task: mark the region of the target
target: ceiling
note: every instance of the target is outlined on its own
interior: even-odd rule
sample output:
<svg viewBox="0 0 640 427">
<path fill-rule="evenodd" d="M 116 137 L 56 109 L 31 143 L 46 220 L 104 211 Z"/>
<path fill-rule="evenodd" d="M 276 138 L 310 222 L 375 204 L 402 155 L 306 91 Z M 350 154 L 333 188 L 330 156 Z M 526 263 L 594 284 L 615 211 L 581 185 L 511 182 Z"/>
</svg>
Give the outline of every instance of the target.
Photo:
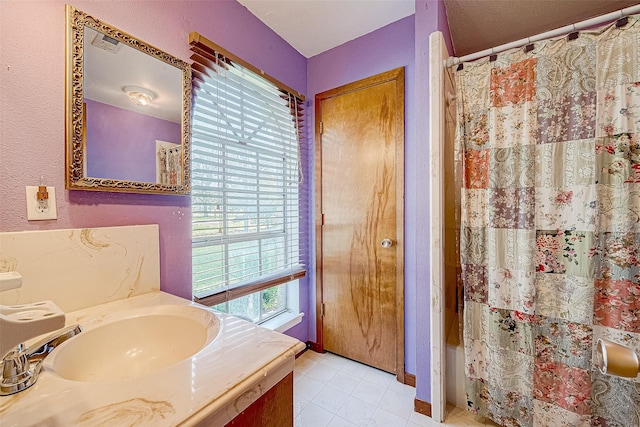
<svg viewBox="0 0 640 427">
<path fill-rule="evenodd" d="M 456 56 L 462 56 L 525 38 L 611 12 L 640 3 L 640 0 L 444 0 L 449 22 L 451 36 Z"/>
<path fill-rule="evenodd" d="M 123 43 L 116 42 L 115 52 L 105 50 L 93 44 L 106 36 L 89 27 L 85 27 L 84 36 L 84 84 L 83 89 L 85 98 L 176 123 L 181 123 L 182 113 L 182 71 L 176 67 Z M 133 105 L 122 89 L 127 86 L 137 86 L 152 92 L 156 96 L 151 104 L 144 106 Z"/>
<path fill-rule="evenodd" d="M 415 0 L 237 0 L 252 13 L 307 58 L 311 57 L 345 43 L 415 13 Z"/>
<path fill-rule="evenodd" d="M 461 56 L 514 41 L 640 3 L 640 0 L 444 0 L 447 12 L 452 40 L 456 56 Z M 307 58 L 311 57 L 415 13 L 415 0 L 237 0 L 245 7 Z"/>
</svg>

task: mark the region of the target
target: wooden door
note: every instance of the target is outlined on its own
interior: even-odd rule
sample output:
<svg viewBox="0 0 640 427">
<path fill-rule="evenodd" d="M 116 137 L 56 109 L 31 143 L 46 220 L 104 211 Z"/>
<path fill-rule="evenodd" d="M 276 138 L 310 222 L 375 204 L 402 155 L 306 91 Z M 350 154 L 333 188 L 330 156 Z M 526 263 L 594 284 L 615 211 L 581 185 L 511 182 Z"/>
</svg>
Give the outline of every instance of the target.
<svg viewBox="0 0 640 427">
<path fill-rule="evenodd" d="M 317 229 L 318 287 L 319 291 L 318 342 L 324 349 L 398 375 L 402 381 L 404 376 L 403 253 L 404 70 L 401 68 L 316 95 L 316 188 L 318 225 Z"/>
</svg>

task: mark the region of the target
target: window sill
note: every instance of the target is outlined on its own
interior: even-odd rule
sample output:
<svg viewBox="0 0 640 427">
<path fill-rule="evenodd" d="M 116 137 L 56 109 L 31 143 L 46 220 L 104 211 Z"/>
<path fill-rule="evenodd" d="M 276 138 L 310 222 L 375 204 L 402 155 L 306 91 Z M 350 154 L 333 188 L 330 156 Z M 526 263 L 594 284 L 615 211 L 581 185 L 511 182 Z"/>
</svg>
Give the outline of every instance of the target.
<svg viewBox="0 0 640 427">
<path fill-rule="evenodd" d="M 262 323 L 260 326 L 282 333 L 286 331 L 296 325 L 301 323 L 304 313 L 290 312 L 286 312 L 271 319 L 266 322 Z"/>
</svg>

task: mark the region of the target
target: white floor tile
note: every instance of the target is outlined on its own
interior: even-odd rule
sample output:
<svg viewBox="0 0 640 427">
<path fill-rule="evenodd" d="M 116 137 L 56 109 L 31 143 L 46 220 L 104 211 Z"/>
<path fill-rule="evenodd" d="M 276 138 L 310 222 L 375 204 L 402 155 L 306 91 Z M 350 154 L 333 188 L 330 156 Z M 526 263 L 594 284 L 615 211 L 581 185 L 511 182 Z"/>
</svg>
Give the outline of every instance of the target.
<svg viewBox="0 0 640 427">
<path fill-rule="evenodd" d="M 349 397 L 349 395 L 329 385 L 327 385 L 318 393 L 312 401 L 314 404 L 335 414 L 338 413 L 339 410 L 344 404 Z"/>
<path fill-rule="evenodd" d="M 325 384 L 329 383 L 338 371 L 338 368 L 323 363 L 319 363 L 309 370 L 305 375 L 310 378 L 317 380 Z"/>
<path fill-rule="evenodd" d="M 404 384 L 394 379 L 387 388 L 390 390 L 397 392 L 401 394 L 412 398 L 413 399 L 416 395 L 416 391 L 414 387 Z"/>
<path fill-rule="evenodd" d="M 310 401 L 320 392 L 325 385 L 323 383 L 305 376 L 298 381 L 295 385 L 294 390 L 294 396 Z"/>
<path fill-rule="evenodd" d="M 294 394 L 294 417 L 297 417 L 307 405 L 308 405 L 309 401 L 305 399 L 299 397 Z"/>
<path fill-rule="evenodd" d="M 407 420 L 399 417 L 388 412 L 378 408 L 374 413 L 371 419 L 368 424 L 368 427 L 406 427 Z"/>
<path fill-rule="evenodd" d="M 346 393 L 351 394 L 353 391 L 362 380 L 361 379 L 346 372 L 341 370 L 336 373 L 329 383 L 332 386 Z"/>
<path fill-rule="evenodd" d="M 408 426 L 414 427 L 412 426 L 425 427 L 435 427 L 442 426 L 442 424 L 436 422 L 431 418 L 424 415 L 413 411 L 409 418 Z"/>
<path fill-rule="evenodd" d="M 399 393 L 393 390 L 387 389 L 382 397 L 378 407 L 386 411 L 404 419 L 404 420 L 408 420 L 410 416 L 414 411 L 414 403 L 413 398 Z"/>
<path fill-rule="evenodd" d="M 294 426 L 297 427 L 327 427 L 334 415 L 328 411 L 315 405 L 314 403 L 309 403 L 296 418 Z"/>
<path fill-rule="evenodd" d="M 339 411 L 337 415 L 349 421 L 357 426 L 366 427 L 374 412 L 376 407 L 357 398 L 352 396 L 345 403 Z"/>
<path fill-rule="evenodd" d="M 363 380 L 367 381 L 382 387 L 387 388 L 392 381 L 396 381 L 394 375 L 372 368 L 363 376 Z"/>
<path fill-rule="evenodd" d="M 339 369 L 343 367 L 343 366 L 350 360 L 331 353 L 325 353 L 322 363 L 330 365 L 335 367 Z"/>
<path fill-rule="evenodd" d="M 346 360 L 345 364 L 342 366 L 341 371 L 345 372 L 355 377 L 362 378 L 371 368 L 357 362 L 349 360 Z"/>
<path fill-rule="evenodd" d="M 295 371 L 302 375 L 304 375 L 311 369 L 317 365 L 319 363 L 312 360 L 301 357 L 295 360 Z"/>
<path fill-rule="evenodd" d="M 485 425 L 477 423 L 473 416 L 458 408 L 452 408 L 447 424 L 436 423 L 430 418 L 414 412 L 415 388 L 398 382 L 393 375 L 351 360 L 329 353 L 320 354 L 308 350 L 297 359 L 294 375 L 294 403 L 295 427 L 442 427 L 446 425 L 452 427 Z"/>
<path fill-rule="evenodd" d="M 329 424 L 328 427 L 357 427 L 356 425 L 338 416 L 335 416 Z"/>
<path fill-rule="evenodd" d="M 372 405 L 377 406 L 380 402 L 384 393 L 385 393 L 386 389 L 372 383 L 367 382 L 363 380 L 357 386 L 352 393 L 352 395 Z"/>
</svg>

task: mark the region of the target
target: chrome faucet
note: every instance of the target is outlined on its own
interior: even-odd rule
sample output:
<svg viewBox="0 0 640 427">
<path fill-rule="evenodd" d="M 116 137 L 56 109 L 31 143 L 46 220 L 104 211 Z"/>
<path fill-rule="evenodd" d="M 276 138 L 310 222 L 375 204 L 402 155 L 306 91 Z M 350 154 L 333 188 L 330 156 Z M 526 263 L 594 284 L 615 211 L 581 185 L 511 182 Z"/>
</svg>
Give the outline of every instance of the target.
<svg viewBox="0 0 640 427">
<path fill-rule="evenodd" d="M 0 388 L 0 395 L 5 396 L 19 392 L 33 385 L 37 380 L 42 366 L 42 362 L 49 353 L 59 345 L 83 331 L 80 325 L 74 325 L 59 330 L 25 349 L 24 342 L 18 345 L 7 353 L 3 358 L 1 363 L 2 369 L 2 374 Z"/>
<path fill-rule="evenodd" d="M 82 331 L 81 327 L 77 325 L 64 328 L 66 318 L 64 312 L 51 301 L 41 301 L 39 302 L 8 306 L 0 305 L 0 354 L 2 358 L 0 365 L 2 372 L 0 379 L 0 396 L 5 396 L 19 392 L 33 385 L 37 380 L 45 357 L 60 344 L 73 337 Z M 22 276 L 16 271 L 0 272 L 0 292 L 13 290 L 22 286 Z M 25 349 L 24 341 L 52 332 L 52 334 Z"/>
</svg>

